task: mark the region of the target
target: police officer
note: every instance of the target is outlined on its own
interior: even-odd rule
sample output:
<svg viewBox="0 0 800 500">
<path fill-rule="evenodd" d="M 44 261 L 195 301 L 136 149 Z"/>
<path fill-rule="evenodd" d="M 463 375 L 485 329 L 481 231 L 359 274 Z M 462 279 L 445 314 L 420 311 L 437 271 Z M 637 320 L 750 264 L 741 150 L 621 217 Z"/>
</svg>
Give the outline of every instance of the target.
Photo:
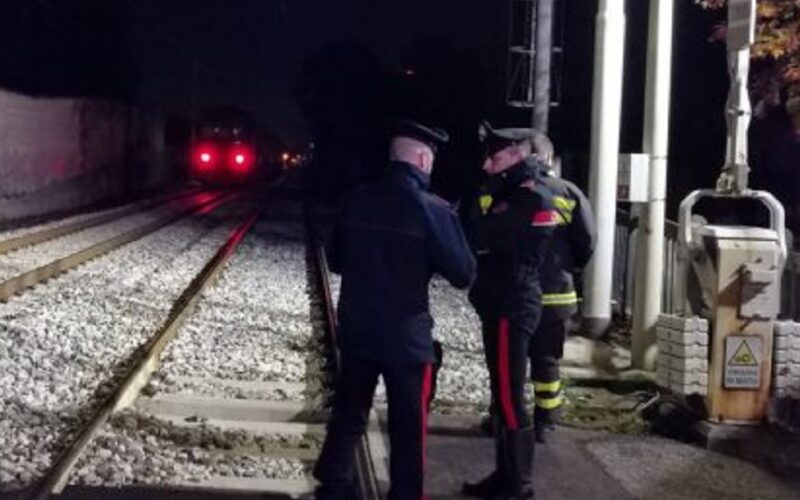
<svg viewBox="0 0 800 500">
<path fill-rule="evenodd" d="M 446 202 L 427 192 L 437 146 L 448 141 L 446 132 L 405 120 L 397 126 L 391 143 L 389 167 L 381 178 L 356 189 L 345 198 L 343 210 L 337 221 L 328 256 L 331 270 L 342 275 L 341 291 L 338 305 L 341 363 L 327 436 L 314 473 L 321 484 L 316 497 L 326 499 L 353 497 L 354 491 L 354 457 L 356 445 L 365 429 L 378 378 L 382 375 L 387 391 L 389 420 L 391 499 L 401 500 L 422 498 L 425 434 L 434 352 L 428 290 L 429 282 L 434 273 L 439 273 L 456 287 L 467 288 L 474 278 L 475 264 L 456 214 Z"/>
<path fill-rule="evenodd" d="M 520 499 L 534 499 L 532 476 L 534 445 L 534 433 L 525 404 L 525 388 L 528 377 L 528 359 L 529 345 L 541 319 L 543 265 L 558 222 L 558 214 L 554 205 L 554 196 L 547 185 L 532 149 L 535 131 L 528 129 L 509 129 L 495 130 L 487 126 L 484 137 L 487 153 L 483 168 L 488 175 L 488 190 L 479 200 L 470 224 L 470 237 L 478 262 L 477 280 L 470 292 L 470 299 L 481 320 L 486 359 L 490 375 L 492 406 L 496 408 L 498 427 L 495 433 L 496 464 L 493 473 L 477 483 L 465 483 L 462 493 L 483 498 Z"/>
<path fill-rule="evenodd" d="M 557 224 L 552 244 L 546 254 L 541 279 L 543 312 L 539 325 L 530 345 L 531 372 L 535 396 L 534 428 L 537 442 L 545 443 L 546 431 L 554 428 L 554 416 L 562 404 L 562 383 L 560 376 L 559 364 L 563 354 L 563 347 L 572 318 L 578 310 L 578 298 L 574 283 L 573 274 L 582 270 L 592 256 L 595 230 L 590 204 L 579 188 L 572 183 L 557 176 L 552 166 L 553 148 L 551 141 L 543 134 L 536 134 L 532 140 L 536 168 L 540 169 L 540 176 L 553 194 L 553 205 L 557 213 Z"/>
</svg>

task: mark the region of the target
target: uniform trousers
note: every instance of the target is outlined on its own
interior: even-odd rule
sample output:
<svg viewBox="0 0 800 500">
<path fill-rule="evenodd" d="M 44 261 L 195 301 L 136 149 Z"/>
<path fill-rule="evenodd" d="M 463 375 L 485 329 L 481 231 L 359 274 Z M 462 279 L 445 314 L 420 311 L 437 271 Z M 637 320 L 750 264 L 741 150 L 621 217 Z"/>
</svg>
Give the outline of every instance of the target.
<svg viewBox="0 0 800 500">
<path fill-rule="evenodd" d="M 528 374 L 528 359 L 529 345 L 538 320 L 535 314 L 515 314 L 513 315 L 481 315 L 484 348 L 487 366 L 489 370 L 493 408 L 497 410 L 500 424 L 505 428 L 513 431 L 527 428 L 531 425 L 525 402 L 525 390 Z"/>
<path fill-rule="evenodd" d="M 534 384 L 535 400 L 535 417 L 537 421 L 548 422 L 552 420 L 552 413 L 560 408 L 562 401 L 562 384 L 559 365 L 563 355 L 564 344 L 570 323 L 570 318 L 554 307 L 545 307 L 536 332 L 529 346 L 529 354 L 531 362 L 531 378 Z"/>
<path fill-rule="evenodd" d="M 406 500 L 423 498 L 423 481 L 425 462 L 425 448 L 428 406 L 430 398 L 433 366 L 429 363 L 407 364 L 385 364 L 353 356 L 343 355 L 336 385 L 331 418 L 328 423 L 326 439 L 319 459 L 314 470 L 314 476 L 322 483 L 317 492 L 317 499 L 347 498 L 353 491 L 356 447 L 366 429 L 373 399 L 379 376 L 383 377 L 388 399 L 388 422 L 390 445 L 390 500 Z"/>
</svg>

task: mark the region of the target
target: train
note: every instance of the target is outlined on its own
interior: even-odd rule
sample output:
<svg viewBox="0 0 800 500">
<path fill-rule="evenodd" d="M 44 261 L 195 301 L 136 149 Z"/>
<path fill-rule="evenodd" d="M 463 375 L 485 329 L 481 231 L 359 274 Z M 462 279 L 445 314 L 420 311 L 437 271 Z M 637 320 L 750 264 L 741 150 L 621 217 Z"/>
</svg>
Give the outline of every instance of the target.
<svg viewBox="0 0 800 500">
<path fill-rule="evenodd" d="M 237 108 L 227 107 L 218 107 L 209 110 L 202 114 L 194 124 L 188 148 L 188 176 L 191 181 L 204 185 L 215 185 L 230 186 L 250 184 L 266 179 L 281 169 L 281 157 L 283 153 L 280 143 L 263 131 L 249 113 Z"/>
</svg>

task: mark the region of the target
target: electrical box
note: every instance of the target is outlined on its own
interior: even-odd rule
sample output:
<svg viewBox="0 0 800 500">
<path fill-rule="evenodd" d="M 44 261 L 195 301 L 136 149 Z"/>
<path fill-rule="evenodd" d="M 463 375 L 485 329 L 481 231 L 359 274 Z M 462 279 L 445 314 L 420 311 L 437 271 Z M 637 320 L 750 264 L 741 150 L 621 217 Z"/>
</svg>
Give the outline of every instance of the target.
<svg viewBox="0 0 800 500">
<path fill-rule="evenodd" d="M 617 198 L 619 202 L 641 203 L 645 203 L 649 201 L 649 170 L 650 156 L 646 154 L 625 154 L 620 156 L 620 161 L 618 175 L 618 191 Z"/>
<path fill-rule="evenodd" d="M 692 222 L 692 206 L 702 196 L 722 196 L 713 192 L 695 192 L 682 202 L 679 223 L 681 272 L 694 275 L 694 285 L 685 286 L 684 297 L 701 297 L 698 304 L 687 306 L 692 314 L 701 312 L 708 319 L 710 328 L 707 407 L 711 421 L 729 423 L 753 423 L 761 421 L 767 416 L 771 393 L 774 322 L 779 312 L 780 300 L 780 279 L 786 258 L 785 216 L 782 205 L 768 193 L 752 192 L 744 197 L 760 199 L 770 210 L 772 227 L 728 226 Z"/>
</svg>

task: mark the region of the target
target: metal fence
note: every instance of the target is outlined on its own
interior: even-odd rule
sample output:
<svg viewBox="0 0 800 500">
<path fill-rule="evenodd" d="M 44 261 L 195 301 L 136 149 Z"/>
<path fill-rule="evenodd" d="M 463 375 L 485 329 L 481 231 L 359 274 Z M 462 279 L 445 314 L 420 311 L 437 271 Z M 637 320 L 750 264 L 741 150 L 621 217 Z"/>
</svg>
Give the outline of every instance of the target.
<svg viewBox="0 0 800 500">
<path fill-rule="evenodd" d="M 781 314 L 784 319 L 790 319 L 800 322 L 800 251 L 794 251 L 789 254 L 782 284 L 782 295 Z"/>
<path fill-rule="evenodd" d="M 632 217 L 628 212 L 618 211 L 616 225 L 612 297 L 614 314 L 624 321 L 630 319 L 637 296 L 635 289 L 636 241 L 638 229 L 638 218 Z M 663 312 L 674 313 L 678 307 L 674 302 L 674 291 L 678 284 L 677 279 L 678 223 L 667 220 L 665 227 L 664 254 L 664 276 L 662 290 Z M 800 251 L 790 251 L 782 280 L 781 309 L 781 318 L 800 321 Z"/>
</svg>

